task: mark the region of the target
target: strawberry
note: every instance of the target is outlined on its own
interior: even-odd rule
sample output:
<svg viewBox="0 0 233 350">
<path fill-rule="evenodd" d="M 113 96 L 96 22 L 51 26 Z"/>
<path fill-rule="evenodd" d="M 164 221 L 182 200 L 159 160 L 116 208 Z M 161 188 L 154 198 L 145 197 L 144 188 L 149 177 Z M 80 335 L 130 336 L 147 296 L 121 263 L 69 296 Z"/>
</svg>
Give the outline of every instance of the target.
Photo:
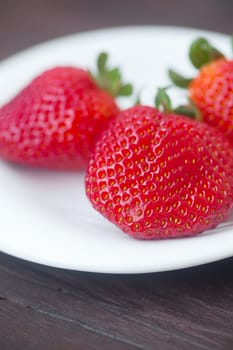
<svg viewBox="0 0 233 350">
<path fill-rule="evenodd" d="M 198 108 L 202 115 L 204 121 L 222 131 L 229 139 L 233 144 L 233 60 L 222 59 L 213 62 L 203 67 L 197 77 L 193 79 L 189 87 L 189 92 L 190 98 Z"/>
<path fill-rule="evenodd" d="M 227 139 L 215 129 L 205 124 L 179 115 L 163 113 L 157 109 L 146 106 L 135 106 L 118 114 L 110 123 L 108 128 L 100 135 L 87 170 L 85 182 L 87 196 L 94 208 L 123 231 L 135 238 L 147 239 L 181 237 L 195 235 L 205 230 L 213 228 L 226 218 L 233 204 L 233 152 Z"/>
<path fill-rule="evenodd" d="M 82 69 L 71 67 L 56 67 L 48 70 L 37 77 L 14 98 L 0 109 L 0 157 L 7 160 L 27 165 L 58 169 L 85 169 L 95 144 L 96 135 L 105 128 L 109 120 L 120 111 L 113 96 L 131 94 L 131 85 L 122 85 L 119 69 L 108 70 L 106 66 L 107 54 L 100 54 L 98 61 L 98 74 L 95 81 L 89 72 Z"/>
<path fill-rule="evenodd" d="M 190 58 L 194 66 L 200 70 L 195 78 L 191 79 L 185 79 L 180 75 L 171 70 L 169 73 L 172 80 L 177 86 L 188 88 L 190 102 L 195 108 L 196 112 L 203 121 L 217 128 L 227 136 L 233 145 L 233 60 L 226 59 L 223 55 L 206 40 L 202 38 L 199 38 L 191 45 L 189 53 Z"/>
</svg>

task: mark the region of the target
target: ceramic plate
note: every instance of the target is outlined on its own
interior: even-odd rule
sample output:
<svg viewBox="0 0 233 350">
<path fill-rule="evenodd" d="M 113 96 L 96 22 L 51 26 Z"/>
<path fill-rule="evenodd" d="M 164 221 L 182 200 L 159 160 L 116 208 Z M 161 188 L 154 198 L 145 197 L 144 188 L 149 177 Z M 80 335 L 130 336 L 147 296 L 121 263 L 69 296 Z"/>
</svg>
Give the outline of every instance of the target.
<svg viewBox="0 0 233 350">
<path fill-rule="evenodd" d="M 139 273 L 163 271 L 193 266 L 233 256 L 233 222 L 232 218 L 215 229 L 191 238 L 154 241 L 138 241 L 130 238 L 95 212 L 85 197 L 83 182 L 85 174 L 33 170 L 0 162 L 0 210 L 1 214 L 0 229 L 0 251 L 31 261 L 51 266 L 84 271 L 114 273 Z M 227 36 L 215 33 L 191 29 L 167 27 L 126 27 L 83 33 L 54 40 L 27 50 L 0 63 L 0 104 L 6 102 L 37 74 L 52 66 L 70 64 L 94 69 L 95 58 L 100 51 L 109 51 L 112 64 L 120 64 L 126 81 L 133 81 L 137 91 L 142 90 L 142 102 L 151 104 L 157 87 L 169 84 L 166 71 L 171 66 L 189 75 L 195 74 L 187 58 L 188 44 L 198 36 L 206 36 L 228 55 L 230 55 L 230 40 Z M 183 91 L 171 94 L 175 102 L 181 102 L 183 98 Z M 133 100 L 120 101 L 124 107 L 129 106 Z"/>
</svg>

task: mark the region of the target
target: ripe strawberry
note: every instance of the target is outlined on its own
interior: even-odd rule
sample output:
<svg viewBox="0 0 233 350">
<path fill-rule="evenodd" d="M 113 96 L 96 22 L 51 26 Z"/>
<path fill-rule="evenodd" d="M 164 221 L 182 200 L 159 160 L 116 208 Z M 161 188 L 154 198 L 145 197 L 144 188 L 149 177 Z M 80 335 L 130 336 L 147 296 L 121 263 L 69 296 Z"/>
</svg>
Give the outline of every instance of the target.
<svg viewBox="0 0 233 350">
<path fill-rule="evenodd" d="M 96 137 L 105 127 L 109 119 L 117 114 L 119 110 L 113 96 L 130 94 L 131 85 L 122 86 L 120 73 L 118 69 L 110 70 L 106 68 L 107 55 L 103 54 L 99 56 L 98 63 L 99 72 L 96 78 L 103 88 L 99 87 L 89 72 L 82 69 L 71 67 L 58 67 L 48 70 L 36 78 L 12 100 L 0 109 L 0 157 L 15 162 L 28 165 L 59 169 L 85 169 L 94 147 Z"/>
<path fill-rule="evenodd" d="M 198 75 L 193 79 L 184 79 L 173 71 L 170 71 L 170 76 L 175 84 L 181 87 L 187 87 L 189 92 L 189 97 L 193 105 L 195 105 L 197 112 L 202 119 L 207 123 L 217 128 L 226 135 L 233 144 L 233 60 L 228 60 L 216 49 L 209 44 L 209 42 L 202 38 L 198 38 L 191 46 L 189 54 L 192 62 L 196 68 L 200 69 Z"/>
<path fill-rule="evenodd" d="M 228 141 L 216 130 L 202 123 L 174 114 L 165 114 L 153 108 L 144 106 L 137 106 L 120 113 L 116 118 L 112 119 L 108 128 L 102 134 L 96 144 L 95 151 L 90 161 L 85 180 L 86 193 L 94 208 L 126 233 L 136 238 L 146 239 L 180 237 L 193 235 L 214 227 L 226 218 L 233 203 L 233 151 L 229 146 Z"/>
<path fill-rule="evenodd" d="M 225 135 L 229 137 L 229 139 L 233 144 L 233 60 L 219 59 L 201 68 L 199 75 L 193 80 L 189 86 L 189 95 L 191 100 L 193 101 L 200 111 L 204 121 L 222 131 Z"/>
</svg>

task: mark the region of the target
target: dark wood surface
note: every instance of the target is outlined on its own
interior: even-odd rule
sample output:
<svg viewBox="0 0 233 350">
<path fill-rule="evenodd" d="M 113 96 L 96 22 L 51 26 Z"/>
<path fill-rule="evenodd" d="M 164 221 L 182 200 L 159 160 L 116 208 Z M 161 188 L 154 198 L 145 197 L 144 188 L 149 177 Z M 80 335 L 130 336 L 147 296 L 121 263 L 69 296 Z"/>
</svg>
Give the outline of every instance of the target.
<svg viewBox="0 0 233 350">
<path fill-rule="evenodd" d="M 233 258 L 200 267 L 177 271 L 144 275 L 105 275 L 61 270 L 42 266 L 20 260 L 0 253 L 0 350 L 51 350 L 104 349 L 129 350 L 133 349 L 164 350 L 233 350 Z M 233 32 L 233 4 L 232 0 L 172 1 L 134 0 L 114 1 L 104 0 L 66 1 L 2 0 L 0 4 L 0 59 L 38 42 L 70 33 L 91 29 L 121 25 L 142 24 L 158 24 L 188 26 L 220 31 L 229 34 Z"/>
</svg>

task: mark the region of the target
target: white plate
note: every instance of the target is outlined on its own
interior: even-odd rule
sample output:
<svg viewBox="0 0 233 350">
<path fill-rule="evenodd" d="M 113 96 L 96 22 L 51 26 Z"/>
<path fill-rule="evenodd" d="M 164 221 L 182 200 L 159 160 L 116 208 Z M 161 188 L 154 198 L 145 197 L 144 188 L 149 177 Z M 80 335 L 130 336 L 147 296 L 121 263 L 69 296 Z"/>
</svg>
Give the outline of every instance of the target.
<svg viewBox="0 0 233 350">
<path fill-rule="evenodd" d="M 157 241 L 137 241 L 124 234 L 94 211 L 85 197 L 83 182 L 83 174 L 75 173 L 61 173 L 33 170 L 0 162 L 0 249 L 4 252 L 31 261 L 52 266 L 85 271 L 115 273 L 137 273 L 161 271 L 182 268 L 219 260 L 233 255 L 233 223 L 231 219 L 216 229 L 192 238 Z M 168 67 L 174 67 L 188 74 L 194 73 L 187 59 L 187 50 L 190 42 L 198 36 L 203 35 L 210 39 L 226 53 L 230 55 L 230 42 L 227 36 L 214 33 L 182 28 L 162 27 L 127 27 L 90 32 L 66 37 L 43 44 L 16 55 L 0 64 L 0 104 L 4 103 L 37 74 L 47 68 L 55 65 L 70 64 L 93 68 L 96 55 L 105 49 L 112 56 L 112 64 L 120 64 L 126 79 L 135 83 L 136 89 L 144 88 L 142 95 L 143 102 L 151 103 L 157 86 L 168 85 L 166 71 Z M 177 101 L 183 99 L 181 91 L 172 97 Z M 125 106 L 130 103 L 122 102 Z"/>
</svg>

